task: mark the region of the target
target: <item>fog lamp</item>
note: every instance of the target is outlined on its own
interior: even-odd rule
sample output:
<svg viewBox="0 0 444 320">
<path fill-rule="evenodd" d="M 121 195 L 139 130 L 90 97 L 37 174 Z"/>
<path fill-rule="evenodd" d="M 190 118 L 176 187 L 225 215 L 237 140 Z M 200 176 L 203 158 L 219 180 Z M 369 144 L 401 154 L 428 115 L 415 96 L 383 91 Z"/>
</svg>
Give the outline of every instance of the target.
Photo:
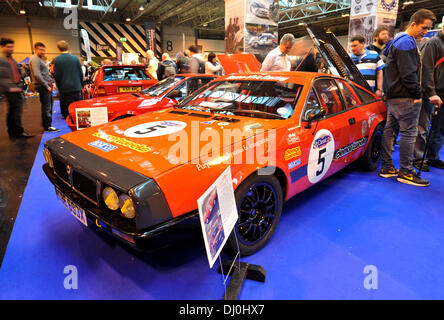
<svg viewBox="0 0 444 320">
<path fill-rule="evenodd" d="M 119 198 L 120 209 L 124 217 L 127 218 L 131 219 L 135 217 L 135 211 L 134 204 L 132 200 L 128 195 L 124 194 L 121 194 Z"/>
<path fill-rule="evenodd" d="M 111 187 L 108 187 L 103 190 L 103 198 L 105 203 L 108 208 L 112 210 L 116 210 L 119 209 L 119 198 L 117 194 Z"/>
<path fill-rule="evenodd" d="M 54 167 L 53 164 L 52 157 L 50 151 L 46 148 L 45 147 L 43 151 L 45 159 L 49 166 L 52 168 Z"/>
</svg>

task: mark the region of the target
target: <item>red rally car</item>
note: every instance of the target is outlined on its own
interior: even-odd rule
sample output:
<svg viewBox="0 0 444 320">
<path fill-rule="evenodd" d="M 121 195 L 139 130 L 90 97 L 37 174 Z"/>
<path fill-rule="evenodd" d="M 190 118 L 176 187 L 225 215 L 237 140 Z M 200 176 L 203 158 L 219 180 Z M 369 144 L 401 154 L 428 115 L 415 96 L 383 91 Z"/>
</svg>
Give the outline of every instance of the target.
<svg viewBox="0 0 444 320">
<path fill-rule="evenodd" d="M 143 65 L 107 65 L 101 67 L 93 72 L 83 90 L 83 94 L 85 99 L 126 93 L 139 92 L 154 85 L 157 81 L 147 70 Z"/>
<path fill-rule="evenodd" d="M 137 92 L 115 96 L 109 96 L 74 102 L 69 107 L 69 115 L 66 120 L 68 126 L 72 131 L 76 131 L 79 126 L 77 116 L 76 109 L 89 110 L 96 108 L 107 108 L 108 122 L 122 119 L 128 117 L 171 107 L 184 98 L 202 86 L 218 77 L 214 75 L 196 74 L 180 74 L 171 76 L 140 92 Z"/>
<path fill-rule="evenodd" d="M 285 201 L 327 178 L 355 161 L 365 168 L 374 170 L 380 161 L 382 134 L 386 116 L 385 103 L 369 90 L 367 83 L 343 49 L 332 35 L 311 27 L 309 32 L 326 63 L 328 73 L 288 72 L 233 74 L 220 77 L 190 95 L 175 107 L 67 134 L 45 142 L 44 152 L 46 163 L 43 168 L 61 200 L 74 216 L 86 226 L 100 225 L 102 230 L 108 232 L 128 244 L 143 249 L 150 248 L 162 233 L 197 215 L 197 200 L 229 166 L 231 170 L 234 193 L 238 214 L 238 221 L 226 244 L 237 251 L 237 241 L 242 255 L 248 255 L 257 252 L 270 240 L 278 225 Z"/>
</svg>

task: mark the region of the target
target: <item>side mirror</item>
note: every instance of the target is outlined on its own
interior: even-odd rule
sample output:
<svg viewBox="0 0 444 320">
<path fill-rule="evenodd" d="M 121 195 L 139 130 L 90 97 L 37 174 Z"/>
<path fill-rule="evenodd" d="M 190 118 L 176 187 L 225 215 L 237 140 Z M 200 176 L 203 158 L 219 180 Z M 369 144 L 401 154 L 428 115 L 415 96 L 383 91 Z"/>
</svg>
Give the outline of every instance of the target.
<svg viewBox="0 0 444 320">
<path fill-rule="evenodd" d="M 318 120 L 325 116 L 326 112 L 325 108 L 321 107 L 320 109 L 313 109 L 309 112 L 308 113 L 306 117 L 306 121 L 308 121 L 308 123 L 305 127 L 305 128 L 310 129 L 311 127 L 311 123 L 316 120 Z"/>
<path fill-rule="evenodd" d="M 175 98 L 173 99 L 182 98 L 182 92 L 179 90 L 174 90 L 167 96 L 170 98 Z"/>
</svg>

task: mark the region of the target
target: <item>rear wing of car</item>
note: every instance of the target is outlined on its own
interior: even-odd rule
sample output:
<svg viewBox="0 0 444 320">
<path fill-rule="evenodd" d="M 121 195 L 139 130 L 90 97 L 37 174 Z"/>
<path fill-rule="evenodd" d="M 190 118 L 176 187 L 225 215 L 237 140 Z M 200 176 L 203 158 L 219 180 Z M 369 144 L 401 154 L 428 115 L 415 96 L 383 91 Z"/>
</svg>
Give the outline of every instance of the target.
<svg viewBox="0 0 444 320">
<path fill-rule="evenodd" d="M 333 75 L 339 76 L 352 81 L 358 84 L 372 92 L 371 88 L 346 51 L 336 38 L 332 32 L 326 31 L 322 28 L 318 26 L 310 26 L 306 25 L 306 29 L 315 46 L 321 55 L 326 64 L 327 67 Z"/>
</svg>

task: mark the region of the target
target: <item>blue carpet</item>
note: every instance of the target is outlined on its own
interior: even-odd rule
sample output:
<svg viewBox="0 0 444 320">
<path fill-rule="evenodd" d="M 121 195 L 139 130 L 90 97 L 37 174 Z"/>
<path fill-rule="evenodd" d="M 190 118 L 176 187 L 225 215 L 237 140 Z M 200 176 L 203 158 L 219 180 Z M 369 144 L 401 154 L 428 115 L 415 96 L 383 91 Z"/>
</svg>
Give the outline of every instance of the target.
<svg viewBox="0 0 444 320">
<path fill-rule="evenodd" d="M 444 243 L 444 213 L 442 208 L 444 196 L 444 171 L 432 168 L 431 173 L 423 173 L 423 177 L 431 181 L 430 188 L 418 188 L 398 183 L 393 179 L 382 179 L 375 173 L 362 172 L 351 166 L 292 199 L 284 205 L 284 212 L 276 232 L 270 243 L 261 252 L 241 260 L 249 263 L 262 265 L 268 273 L 265 284 L 246 280 L 240 299 L 443 299 Z M 198 237 L 159 252 L 147 254 L 137 253 L 107 236 L 82 226 L 57 200 L 53 188 L 42 171 L 44 160 L 42 149 L 44 141 L 69 131 L 57 113 L 53 126 L 64 128 L 61 133 L 45 133 L 35 160 L 0 272 L 0 299 L 220 299 L 224 292 L 221 275 L 216 272 L 217 262 L 213 269 L 209 269 L 203 244 Z M 69 265 L 76 266 L 78 274 L 78 290 L 64 289 L 64 268 Z M 368 290 L 364 286 L 364 268 L 369 265 L 377 267 L 377 289 Z"/>
</svg>

